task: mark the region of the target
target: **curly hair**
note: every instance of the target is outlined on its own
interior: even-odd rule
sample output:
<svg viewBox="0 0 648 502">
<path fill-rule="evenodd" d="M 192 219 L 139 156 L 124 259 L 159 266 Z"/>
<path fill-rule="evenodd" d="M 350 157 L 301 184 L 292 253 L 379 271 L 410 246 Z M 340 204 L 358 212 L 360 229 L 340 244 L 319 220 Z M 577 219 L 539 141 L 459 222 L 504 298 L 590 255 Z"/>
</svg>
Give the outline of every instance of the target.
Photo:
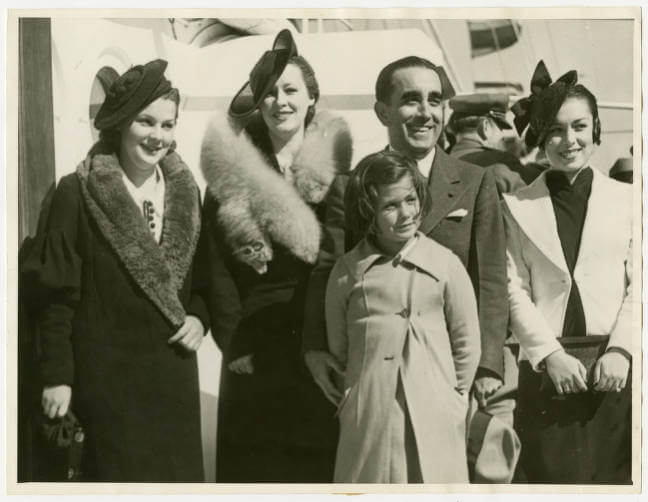
<svg viewBox="0 0 648 502">
<path fill-rule="evenodd" d="M 410 176 L 419 200 L 421 216 L 427 212 L 429 204 L 429 200 L 426 180 L 419 171 L 415 162 L 401 153 L 393 151 L 382 151 L 364 157 L 352 172 L 345 193 L 344 201 L 346 221 L 353 243 L 357 242 L 368 234 L 373 233 L 376 215 L 375 205 L 378 199 L 378 187 L 396 183 L 406 176 Z"/>
</svg>

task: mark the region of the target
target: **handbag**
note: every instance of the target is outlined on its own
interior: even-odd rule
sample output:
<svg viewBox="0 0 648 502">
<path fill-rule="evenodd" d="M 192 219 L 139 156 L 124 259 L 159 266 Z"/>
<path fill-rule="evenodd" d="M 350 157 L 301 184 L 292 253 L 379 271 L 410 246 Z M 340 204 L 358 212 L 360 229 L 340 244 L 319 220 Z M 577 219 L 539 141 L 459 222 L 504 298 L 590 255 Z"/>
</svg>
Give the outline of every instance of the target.
<svg viewBox="0 0 648 502">
<path fill-rule="evenodd" d="M 69 410 L 65 416 L 52 419 L 39 412 L 37 416 L 36 433 L 39 437 L 37 481 L 65 481 L 70 482 L 81 481 L 82 475 L 82 457 L 85 438 L 85 431 L 76 416 Z"/>
<path fill-rule="evenodd" d="M 557 338 L 566 353 L 574 357 L 580 361 L 586 369 L 587 373 L 586 383 L 589 385 L 592 381 L 593 375 L 593 369 L 596 362 L 606 351 L 609 340 L 609 335 L 589 335 L 585 336 L 561 337 Z M 543 382 L 542 387 L 552 389 L 554 394 L 557 394 L 549 376 L 543 371 Z"/>
</svg>

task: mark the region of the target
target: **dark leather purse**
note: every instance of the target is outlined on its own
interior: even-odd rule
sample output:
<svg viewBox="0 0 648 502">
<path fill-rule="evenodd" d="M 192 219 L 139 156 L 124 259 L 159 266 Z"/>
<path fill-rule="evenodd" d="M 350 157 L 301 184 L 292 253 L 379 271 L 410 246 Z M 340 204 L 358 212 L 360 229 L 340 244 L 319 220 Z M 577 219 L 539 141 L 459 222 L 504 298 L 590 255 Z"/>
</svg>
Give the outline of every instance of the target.
<svg viewBox="0 0 648 502">
<path fill-rule="evenodd" d="M 566 353 L 579 360 L 583 365 L 587 371 L 587 377 L 586 382 L 589 386 L 592 382 L 593 369 L 596 362 L 606 351 L 609 340 L 609 335 L 590 335 L 586 336 L 559 337 L 558 340 Z M 546 372 L 543 372 L 543 388 L 552 389 L 557 398 L 563 398 L 557 395 L 554 386 Z"/>
<path fill-rule="evenodd" d="M 65 481 L 70 482 L 81 481 L 82 475 L 81 465 L 85 435 L 84 428 L 70 409 L 65 416 L 51 419 L 41 413 L 36 419 L 36 433 L 39 437 L 38 460 L 39 467 L 36 481 Z"/>
</svg>

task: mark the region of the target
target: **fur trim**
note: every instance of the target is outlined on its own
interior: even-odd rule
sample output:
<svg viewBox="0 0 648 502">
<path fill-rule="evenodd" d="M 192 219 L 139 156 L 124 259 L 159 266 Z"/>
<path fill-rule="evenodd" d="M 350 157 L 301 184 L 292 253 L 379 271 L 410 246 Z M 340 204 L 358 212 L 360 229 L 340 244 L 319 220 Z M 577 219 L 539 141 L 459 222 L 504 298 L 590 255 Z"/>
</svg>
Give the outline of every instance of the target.
<svg viewBox="0 0 648 502">
<path fill-rule="evenodd" d="M 319 251 L 321 235 L 320 224 L 310 204 L 317 204 L 323 201 L 336 174 L 349 171 L 352 154 L 351 135 L 344 119 L 325 112 L 318 112 L 307 128 L 302 146 L 291 167 L 293 186 L 287 183 L 253 142 L 243 123 L 220 112 L 211 119 L 202 143 L 201 166 L 210 193 L 218 202 L 217 220 L 225 235 L 225 241 L 238 259 L 249 264 L 262 274 L 273 255 L 272 243 L 279 243 L 295 256 L 308 263 L 315 263 Z M 252 248 L 257 255 L 251 258 Z M 258 115 L 252 120 L 262 120 Z"/>
<path fill-rule="evenodd" d="M 199 192 L 190 171 L 176 153 L 169 153 L 159 164 L 165 178 L 165 203 L 162 234 L 160 245 L 153 238 L 140 211 L 129 194 L 122 180 L 123 172 L 115 154 L 103 154 L 91 155 L 77 167 L 77 174 L 81 181 L 83 197 L 95 222 L 133 279 L 174 327 L 180 327 L 184 322 L 186 313 L 177 295 L 189 271 L 197 244 L 200 228 L 200 209 Z"/>
</svg>

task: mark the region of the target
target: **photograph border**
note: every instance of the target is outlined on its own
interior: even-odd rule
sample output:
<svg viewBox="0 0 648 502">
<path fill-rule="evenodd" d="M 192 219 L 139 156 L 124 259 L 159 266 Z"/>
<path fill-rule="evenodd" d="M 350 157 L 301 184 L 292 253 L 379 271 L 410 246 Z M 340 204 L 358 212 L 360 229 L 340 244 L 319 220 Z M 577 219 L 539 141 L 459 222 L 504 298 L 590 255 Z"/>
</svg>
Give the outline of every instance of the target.
<svg viewBox="0 0 648 502">
<path fill-rule="evenodd" d="M 643 437 L 642 378 L 644 370 L 642 341 L 643 280 L 643 218 L 642 205 L 643 181 L 641 176 L 643 163 L 642 132 L 642 85 L 634 85 L 633 116 L 634 171 L 633 200 L 635 218 L 633 225 L 634 247 L 633 285 L 635 293 L 635 307 L 633 311 L 635 349 L 633 353 L 643 356 L 632 359 L 633 465 L 633 486 L 578 485 L 382 485 L 348 484 L 304 485 L 272 484 L 239 485 L 206 483 L 202 484 L 36 483 L 17 483 L 17 385 L 17 303 L 18 191 L 11 188 L 18 186 L 18 133 L 18 22 L 19 17 L 61 17 L 82 18 L 123 17 L 128 18 L 169 17 L 170 12 L 179 17 L 238 17 L 379 18 L 386 17 L 451 19 L 455 18 L 488 19 L 503 17 L 513 19 L 632 19 L 634 30 L 634 83 L 642 83 L 642 13 L 640 7 L 616 7 L 519 7 L 489 8 L 463 7 L 352 9 L 290 9 L 286 8 L 204 9 L 165 8 L 159 9 L 13 9 L 8 11 L 6 19 L 6 171 L 7 201 L 6 224 L 7 257 L 6 374 L 6 467 L 7 493 L 12 494 L 194 494 L 217 493 L 401 493 L 506 494 L 636 494 L 643 490 L 641 475 L 644 469 L 641 446 Z"/>
</svg>

